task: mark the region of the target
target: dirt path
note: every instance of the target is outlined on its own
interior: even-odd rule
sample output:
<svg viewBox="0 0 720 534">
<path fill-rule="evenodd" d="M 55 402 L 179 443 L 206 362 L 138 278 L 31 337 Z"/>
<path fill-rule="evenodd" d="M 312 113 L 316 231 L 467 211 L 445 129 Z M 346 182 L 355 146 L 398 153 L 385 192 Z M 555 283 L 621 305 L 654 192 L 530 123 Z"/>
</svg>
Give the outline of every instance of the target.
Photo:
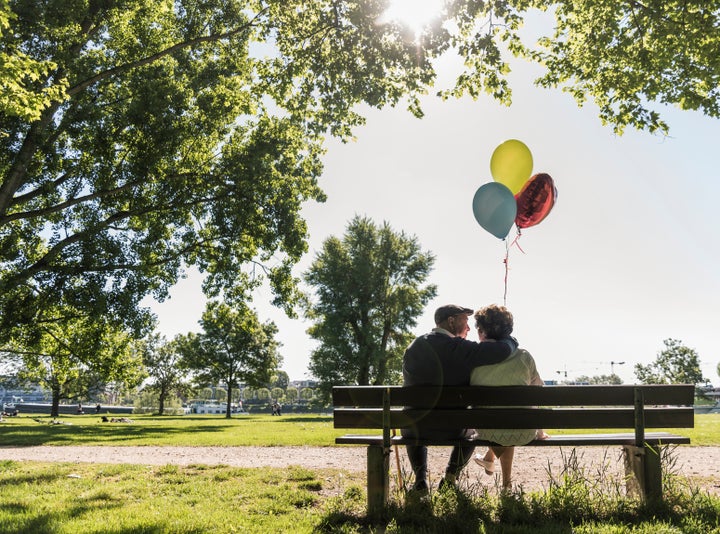
<svg viewBox="0 0 720 534">
<path fill-rule="evenodd" d="M 296 465 L 311 469 L 330 468 L 361 472 L 366 470 L 365 447 L 232 447 L 70 446 L 0 447 L 0 459 L 63 462 L 121 463 L 157 465 L 221 464 L 242 467 L 272 467 L 281 468 Z M 528 491 L 547 487 L 551 474 L 555 477 L 561 476 L 564 466 L 572 459 L 571 450 L 552 447 L 519 447 L 516 451 L 514 465 L 514 482 Z M 679 446 L 670 454 L 674 464 L 671 469 L 695 485 L 720 496 L 720 447 L 703 447 Z M 623 476 L 623 464 L 620 447 L 577 447 L 576 452 L 577 463 L 594 480 L 601 471 L 621 481 Z M 450 449 L 431 448 L 429 455 L 430 479 L 435 482 L 441 478 Z M 466 470 L 465 483 L 496 487 L 495 477 L 488 476 L 472 462 Z M 399 451 L 401 473 L 407 474 L 410 469 L 403 449 Z M 395 475 L 398 469 L 394 450 L 391 456 L 391 473 Z"/>
</svg>

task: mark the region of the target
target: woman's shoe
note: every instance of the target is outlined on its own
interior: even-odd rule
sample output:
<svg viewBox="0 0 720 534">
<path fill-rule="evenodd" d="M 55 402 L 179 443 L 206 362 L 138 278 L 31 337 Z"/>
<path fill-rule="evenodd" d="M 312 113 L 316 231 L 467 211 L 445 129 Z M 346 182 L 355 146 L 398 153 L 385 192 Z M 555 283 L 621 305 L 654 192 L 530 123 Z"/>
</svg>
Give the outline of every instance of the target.
<svg viewBox="0 0 720 534">
<path fill-rule="evenodd" d="M 476 455 L 474 458 L 475 463 L 484 468 L 486 475 L 493 475 L 494 473 L 495 466 L 494 462 L 484 460 L 480 455 Z"/>
</svg>

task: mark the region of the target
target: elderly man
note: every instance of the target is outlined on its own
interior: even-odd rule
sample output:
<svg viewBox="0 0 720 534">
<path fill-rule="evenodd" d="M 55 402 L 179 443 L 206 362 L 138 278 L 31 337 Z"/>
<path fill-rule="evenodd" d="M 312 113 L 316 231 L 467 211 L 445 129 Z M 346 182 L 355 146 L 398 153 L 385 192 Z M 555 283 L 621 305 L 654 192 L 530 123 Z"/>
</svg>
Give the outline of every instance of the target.
<svg viewBox="0 0 720 534">
<path fill-rule="evenodd" d="M 498 363 L 506 359 L 518 346 L 516 339 L 509 337 L 495 341 L 476 342 L 465 339 L 470 329 L 468 319 L 473 313 L 472 309 L 454 305 L 447 305 L 437 308 L 434 317 L 436 327 L 429 333 L 416 338 L 405 351 L 403 365 L 404 386 L 423 385 L 469 385 L 471 373 L 475 367 Z M 427 447 L 422 445 L 406 445 L 407 452 L 415 477 L 413 490 L 421 494 L 428 493 L 427 471 Z M 455 446 L 452 451 L 444 477 L 439 486 L 453 485 L 474 452 L 474 446 Z M 419 426 L 412 428 L 402 429 L 402 435 L 406 438 L 461 438 L 473 434 L 471 429 L 459 429 L 455 431 L 446 431 Z"/>
</svg>

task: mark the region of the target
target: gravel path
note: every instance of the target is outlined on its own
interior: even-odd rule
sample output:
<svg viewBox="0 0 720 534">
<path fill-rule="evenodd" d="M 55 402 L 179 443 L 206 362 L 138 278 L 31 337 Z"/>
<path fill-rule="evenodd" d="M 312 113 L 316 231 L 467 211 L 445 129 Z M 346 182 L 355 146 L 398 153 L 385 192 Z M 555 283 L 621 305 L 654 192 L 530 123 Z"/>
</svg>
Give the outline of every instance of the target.
<svg viewBox="0 0 720 534">
<path fill-rule="evenodd" d="M 174 464 L 179 465 L 199 464 L 247 467 L 270 467 L 281 468 L 295 465 L 315 469 L 326 468 L 362 472 L 366 470 L 365 447 L 191 447 L 121 446 L 54 446 L 8 447 L 0 446 L 0 459 L 34 461 L 110 463 L 124 463 L 154 465 Z M 556 478 L 561 474 L 564 466 L 571 458 L 571 449 L 555 447 L 517 447 L 514 464 L 514 483 L 528 491 L 547 487 L 550 473 Z M 696 485 L 720 496 L 720 447 L 677 446 L 671 456 L 675 463 L 672 470 Z M 575 451 L 578 464 L 595 480 L 599 471 L 609 474 L 616 480 L 623 480 L 623 464 L 620 447 L 578 447 Z M 437 482 L 442 475 L 449 452 L 449 448 L 430 448 L 429 463 L 431 481 Z M 466 470 L 464 483 L 495 487 L 499 475 L 488 476 L 472 462 Z M 399 455 L 401 473 L 410 472 L 405 453 L 401 448 Z M 391 472 L 394 476 L 398 469 L 394 450 L 391 456 Z"/>
</svg>

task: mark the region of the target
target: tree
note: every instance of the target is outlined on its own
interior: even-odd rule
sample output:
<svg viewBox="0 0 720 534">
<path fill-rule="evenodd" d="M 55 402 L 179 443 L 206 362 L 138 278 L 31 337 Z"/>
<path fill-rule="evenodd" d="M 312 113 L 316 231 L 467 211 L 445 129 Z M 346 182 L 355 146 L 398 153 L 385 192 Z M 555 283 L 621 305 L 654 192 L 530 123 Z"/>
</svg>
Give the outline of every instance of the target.
<svg viewBox="0 0 720 534">
<path fill-rule="evenodd" d="M 119 326 L 101 317 L 90 318 L 67 307 L 56 306 L 44 309 L 35 328 L 23 331 L 24 337 L 14 338 L 2 349 L 20 359 L 19 379 L 26 382 L 37 383 L 52 393 L 51 416 L 59 416 L 59 404 L 64 399 L 86 399 L 92 391 L 101 391 L 107 382 L 116 382 L 130 388 L 138 385 L 144 377 L 141 357 L 130 335 Z"/>
<path fill-rule="evenodd" d="M 666 348 L 659 352 L 655 361 L 650 365 L 635 364 L 635 375 L 641 383 L 650 384 L 700 384 L 706 382 L 700 367 L 699 356 L 695 350 L 683 345 L 680 340 L 669 338 L 663 341 Z"/>
<path fill-rule="evenodd" d="M 149 3 L 145 0 L 83 2 L 2 0 L 0 4 L 0 340 L 9 340 L 16 325 L 34 325 L 42 308 L 59 298 L 90 316 L 113 316 L 140 335 L 149 332 L 148 315 L 138 304 L 148 294 L 162 300 L 189 264 L 207 273 L 205 289 L 212 298 L 224 291 L 242 301 L 245 293 L 265 271 L 276 293 L 275 302 L 290 312 L 299 294 L 290 268 L 306 250 L 307 227 L 299 212 L 303 201 L 325 199 L 315 180 L 322 170 L 320 158 L 325 133 L 348 139 L 363 119 L 354 109 L 360 101 L 378 108 L 406 101 L 412 112 L 421 117 L 419 100 L 435 83 L 434 60 L 445 53 L 459 53 L 466 65 L 454 85 L 441 92 L 443 97 L 486 94 L 510 104 L 511 92 L 506 80 L 510 53 L 540 63 L 546 70 L 537 83 L 569 92 L 580 104 L 592 99 L 599 105 L 601 119 L 621 131 L 625 126 L 665 130 L 657 109 L 668 103 L 718 117 L 718 0 L 670 0 L 663 2 L 602 2 L 598 0 L 448 1 L 442 15 L 417 34 L 397 20 L 383 20 L 387 1 L 314 0 L 190 0 Z M 522 43 L 522 19 L 544 9 L 556 32 L 531 46 Z"/>
<path fill-rule="evenodd" d="M 299 397 L 298 390 L 296 387 L 288 387 L 285 391 L 285 397 L 286 401 L 292 404 L 296 403 Z"/>
<path fill-rule="evenodd" d="M 399 379 L 402 352 L 412 338 L 411 330 L 427 302 L 436 295 L 435 285 L 424 285 L 432 268 L 434 258 L 431 253 L 422 251 L 416 238 L 394 232 L 387 222 L 380 227 L 367 218 L 355 216 L 350 222 L 342 239 L 335 237 L 328 238 L 304 275 L 306 281 L 315 291 L 316 300 L 307 304 L 306 315 L 314 324 L 307 330 L 310 336 L 321 343 L 311 354 L 310 370 L 321 382 L 321 388 L 325 393 L 333 384 L 356 384 L 360 385 L 392 383 Z"/>
<path fill-rule="evenodd" d="M 7 116 L 15 116 L 27 121 L 33 121 L 39 119 L 43 110 L 53 101 L 63 98 L 66 86 L 62 81 L 49 86 L 39 87 L 36 82 L 42 79 L 46 79 L 57 69 L 57 65 L 51 61 L 33 59 L 21 50 L 8 51 L 4 46 L 0 51 L 0 114 Z M 12 32 L 12 25 L 16 23 L 17 16 L 10 8 L 9 0 L 0 0 L 0 37 Z"/>
<path fill-rule="evenodd" d="M 289 386 L 289 376 L 287 372 L 279 370 L 272 376 L 270 383 L 271 386 L 280 388 L 284 390 Z"/>
<path fill-rule="evenodd" d="M 709 62 L 719 43 L 720 3 L 716 0 L 672 0 L 664 2 L 603 2 L 596 0 L 568 0 L 554 1 L 540 0 L 529 3 L 544 9 L 555 9 L 555 35 L 539 39 L 540 50 L 535 52 L 522 47 L 522 54 L 540 63 L 548 71 L 536 82 L 545 87 L 559 87 L 573 95 L 579 105 L 591 99 L 599 106 L 601 121 L 614 126 L 615 131 L 621 133 L 627 125 L 641 129 L 667 131 L 667 126 L 660 117 L 661 104 L 675 104 L 686 110 L 699 110 L 713 118 L 720 115 L 719 95 L 720 66 Z"/>
<path fill-rule="evenodd" d="M 209 387 L 202 387 L 198 393 L 198 397 L 202 400 L 214 400 L 214 389 Z M 182 347 L 185 347 L 185 342 L 186 340 L 179 336 L 178 340 L 183 343 Z"/>
<path fill-rule="evenodd" d="M 186 265 L 194 265 L 208 274 L 206 292 L 216 296 L 222 288 L 236 297 L 260 281 L 250 267 L 259 263 L 277 292 L 279 302 L 293 300 L 290 267 L 305 251 L 306 224 L 298 215 L 303 200 L 324 198 L 315 181 L 320 171 L 318 134 L 311 133 L 299 109 L 296 116 L 264 109 L 273 60 L 256 60 L 248 56 L 249 45 L 269 32 L 269 5 L 252 14 L 250 3 L 216 1 L 149 4 L 144 0 L 68 4 L 60 0 L 39 3 L 11 1 L 12 31 L 2 32 L 0 52 L 13 58 L 39 62 L 51 71 L 45 76 L 34 76 L 22 87 L 43 96 L 46 89 L 62 89 L 41 111 L 38 119 L 0 107 L 0 339 L 9 340 L 16 325 L 33 325 L 46 303 L 60 299 L 91 316 L 113 316 L 140 335 L 149 331 L 148 312 L 138 307 L 144 295 L 163 299 Z M 3 70 L 0 74 L 4 92 L 16 78 Z"/>
<path fill-rule="evenodd" d="M 166 400 L 172 395 L 185 396 L 191 387 L 185 381 L 185 372 L 180 365 L 181 359 L 177 341 L 168 342 L 165 338 L 156 334 L 144 341 L 142 350 L 143 362 L 149 378 L 149 381 L 144 390 L 158 394 L 158 415 L 164 414 Z"/>
<path fill-rule="evenodd" d="M 232 392 L 242 382 L 257 387 L 267 383 L 282 360 L 278 352 L 279 343 L 274 339 L 278 329 L 273 322 L 260 323 L 255 312 L 242 303 L 232 307 L 227 304 L 209 300 L 200 322 L 203 330 L 200 334 L 189 334 L 178 339 L 179 349 L 183 356 L 183 365 L 195 373 L 194 377 L 197 382 L 209 384 L 221 383 L 225 385 L 226 419 L 231 417 Z"/>
<path fill-rule="evenodd" d="M 623 384 L 622 380 L 616 373 L 612 373 L 608 375 L 596 375 L 591 377 L 584 375 L 579 377 L 575 379 L 574 383 L 583 383 L 599 385 L 605 384 L 612 385 L 618 385 Z"/>
</svg>

